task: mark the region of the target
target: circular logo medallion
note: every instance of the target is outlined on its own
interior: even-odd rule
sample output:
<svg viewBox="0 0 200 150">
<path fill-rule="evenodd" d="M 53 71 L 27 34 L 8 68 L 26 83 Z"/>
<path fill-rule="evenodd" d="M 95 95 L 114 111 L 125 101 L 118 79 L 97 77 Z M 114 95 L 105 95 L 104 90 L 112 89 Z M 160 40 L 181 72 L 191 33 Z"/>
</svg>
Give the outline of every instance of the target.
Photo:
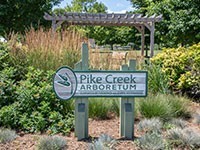
<svg viewBox="0 0 200 150">
<path fill-rule="evenodd" d="M 55 76 L 54 74 L 53 83 L 54 91 L 59 99 L 66 100 L 67 100 L 73 97 L 76 91 L 77 85 L 77 79 L 75 74 L 72 69 L 71 69 L 68 67 L 62 67 L 57 70 Z"/>
</svg>

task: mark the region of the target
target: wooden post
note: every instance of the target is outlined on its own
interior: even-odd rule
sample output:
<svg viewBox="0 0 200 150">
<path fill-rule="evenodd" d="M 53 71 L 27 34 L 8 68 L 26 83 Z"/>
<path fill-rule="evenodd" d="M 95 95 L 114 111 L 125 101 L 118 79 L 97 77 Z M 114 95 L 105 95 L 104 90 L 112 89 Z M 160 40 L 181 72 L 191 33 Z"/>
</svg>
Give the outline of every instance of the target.
<svg viewBox="0 0 200 150">
<path fill-rule="evenodd" d="M 129 139 L 134 139 L 134 98 L 121 98 L 120 103 L 120 136 Z M 129 62 L 129 66 L 127 65 L 122 65 L 121 70 L 135 70 L 136 66 L 136 61 L 134 60 L 130 60 Z"/>
<path fill-rule="evenodd" d="M 77 136 L 78 140 L 82 140 L 83 139 L 88 138 L 88 98 L 78 98 L 76 99 L 75 100 L 75 136 Z M 86 43 L 83 43 L 82 46 L 82 60 L 78 63 L 75 65 L 75 69 L 78 70 L 88 70 L 89 66 L 88 61 L 88 47 Z"/>
<path fill-rule="evenodd" d="M 120 136 L 123 137 L 125 136 L 125 103 L 127 102 L 127 98 L 120 98 Z M 128 68 L 128 65 L 124 64 L 126 65 L 123 65 L 121 66 L 121 70 L 124 70 L 122 71 L 126 70 L 127 72 Z"/>
<path fill-rule="evenodd" d="M 144 52 L 145 40 L 145 29 L 144 25 L 142 26 L 141 27 L 141 56 L 143 57 L 144 56 Z"/>
<path fill-rule="evenodd" d="M 57 25 L 56 24 L 56 20 L 53 19 L 52 22 L 52 29 L 53 33 L 56 32 Z"/>
<path fill-rule="evenodd" d="M 151 25 L 150 36 L 150 57 L 153 57 L 154 55 L 154 36 L 155 28 L 155 24 L 153 21 Z"/>
</svg>

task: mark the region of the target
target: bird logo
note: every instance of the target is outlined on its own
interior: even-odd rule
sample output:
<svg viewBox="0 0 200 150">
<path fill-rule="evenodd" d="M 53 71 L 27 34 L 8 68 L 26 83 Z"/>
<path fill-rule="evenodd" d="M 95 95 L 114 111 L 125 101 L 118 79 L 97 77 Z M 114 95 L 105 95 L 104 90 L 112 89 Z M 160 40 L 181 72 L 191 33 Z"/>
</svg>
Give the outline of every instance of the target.
<svg viewBox="0 0 200 150">
<path fill-rule="evenodd" d="M 71 85 L 69 81 L 68 83 L 68 78 L 66 76 L 59 74 L 58 73 L 59 77 L 63 80 L 59 81 L 58 82 L 58 83 L 63 85 L 66 86 L 70 86 Z"/>
</svg>

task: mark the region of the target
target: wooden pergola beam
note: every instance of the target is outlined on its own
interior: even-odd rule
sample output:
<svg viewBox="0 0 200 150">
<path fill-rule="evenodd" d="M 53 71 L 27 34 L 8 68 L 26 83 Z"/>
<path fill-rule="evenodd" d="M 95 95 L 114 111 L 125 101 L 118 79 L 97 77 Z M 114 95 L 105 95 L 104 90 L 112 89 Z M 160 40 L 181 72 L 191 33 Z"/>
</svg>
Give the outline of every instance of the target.
<svg viewBox="0 0 200 150">
<path fill-rule="evenodd" d="M 140 14 L 118 14 L 110 13 L 112 14 L 102 13 L 95 14 L 91 13 L 65 13 L 62 15 L 54 15 L 56 14 L 50 15 L 46 13 L 45 12 L 44 18 L 47 20 L 52 21 L 52 29 L 55 31 L 58 26 L 65 22 L 69 25 L 74 25 L 103 26 L 123 26 L 136 27 L 141 34 L 141 56 L 144 56 L 144 52 L 145 34 L 145 26 L 150 32 L 150 57 L 153 57 L 154 53 L 154 44 L 155 24 L 156 22 L 160 22 L 162 19 L 162 15 L 156 16 L 155 14 L 149 17 L 147 16 L 143 16 Z"/>
<path fill-rule="evenodd" d="M 73 22 L 71 23 L 78 21 L 89 22 L 87 21 L 93 22 L 97 20 L 100 22 L 107 21 L 109 22 L 110 21 L 114 23 L 114 22 L 118 21 L 116 24 L 119 22 L 125 22 L 125 21 L 129 23 L 141 23 L 139 24 L 154 22 L 159 22 L 162 18 L 162 16 L 154 16 L 154 15 L 150 17 L 144 16 L 143 18 L 141 14 L 95 14 L 77 13 L 65 13 L 65 14 L 61 16 L 59 15 L 53 15 L 45 14 L 44 17 L 47 20 L 51 20 L 62 21 Z"/>
</svg>

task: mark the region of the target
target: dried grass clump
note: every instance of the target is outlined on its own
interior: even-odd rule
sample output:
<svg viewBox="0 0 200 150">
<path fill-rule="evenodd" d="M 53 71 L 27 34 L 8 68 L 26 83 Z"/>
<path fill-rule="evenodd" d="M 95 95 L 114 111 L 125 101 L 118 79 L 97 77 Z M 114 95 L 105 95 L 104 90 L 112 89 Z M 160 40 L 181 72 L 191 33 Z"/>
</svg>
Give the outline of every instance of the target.
<svg viewBox="0 0 200 150">
<path fill-rule="evenodd" d="M 137 67 L 138 69 L 143 60 L 141 57 L 140 58 L 136 51 L 116 51 L 106 50 L 94 49 L 90 49 L 90 66 L 92 69 L 101 70 L 119 70 L 121 65 L 125 64 L 129 64 L 128 63 L 130 59 L 135 59 L 139 65 Z"/>
<path fill-rule="evenodd" d="M 80 34 L 74 30 L 72 31 L 62 31 L 62 36 L 60 33 L 54 32 L 54 34 L 51 30 L 45 31 L 42 28 L 36 31 L 33 29 L 26 33 L 25 38 L 25 44 L 27 47 L 26 54 L 30 63 L 31 64 L 36 67 L 39 68 L 46 70 L 51 69 L 56 69 L 61 66 L 63 65 L 67 65 L 68 66 L 73 67 L 76 62 L 80 60 L 80 54 L 81 44 L 83 40 L 81 34 Z"/>
<path fill-rule="evenodd" d="M 74 30 L 65 30 L 60 33 L 58 32 L 54 32 L 51 30 L 45 30 L 41 28 L 37 30 L 32 29 L 26 32 L 24 36 L 21 36 L 17 34 L 12 34 L 10 35 L 10 39 L 7 44 L 11 47 L 11 52 L 13 56 L 20 60 L 24 58 L 28 61 L 29 65 L 33 66 L 33 67 L 45 70 L 49 70 L 53 69 L 54 70 L 61 66 L 66 65 L 74 68 L 74 64 L 80 60 L 81 50 L 81 45 L 84 40 L 85 42 L 85 40 L 82 35 L 78 32 Z"/>
</svg>

